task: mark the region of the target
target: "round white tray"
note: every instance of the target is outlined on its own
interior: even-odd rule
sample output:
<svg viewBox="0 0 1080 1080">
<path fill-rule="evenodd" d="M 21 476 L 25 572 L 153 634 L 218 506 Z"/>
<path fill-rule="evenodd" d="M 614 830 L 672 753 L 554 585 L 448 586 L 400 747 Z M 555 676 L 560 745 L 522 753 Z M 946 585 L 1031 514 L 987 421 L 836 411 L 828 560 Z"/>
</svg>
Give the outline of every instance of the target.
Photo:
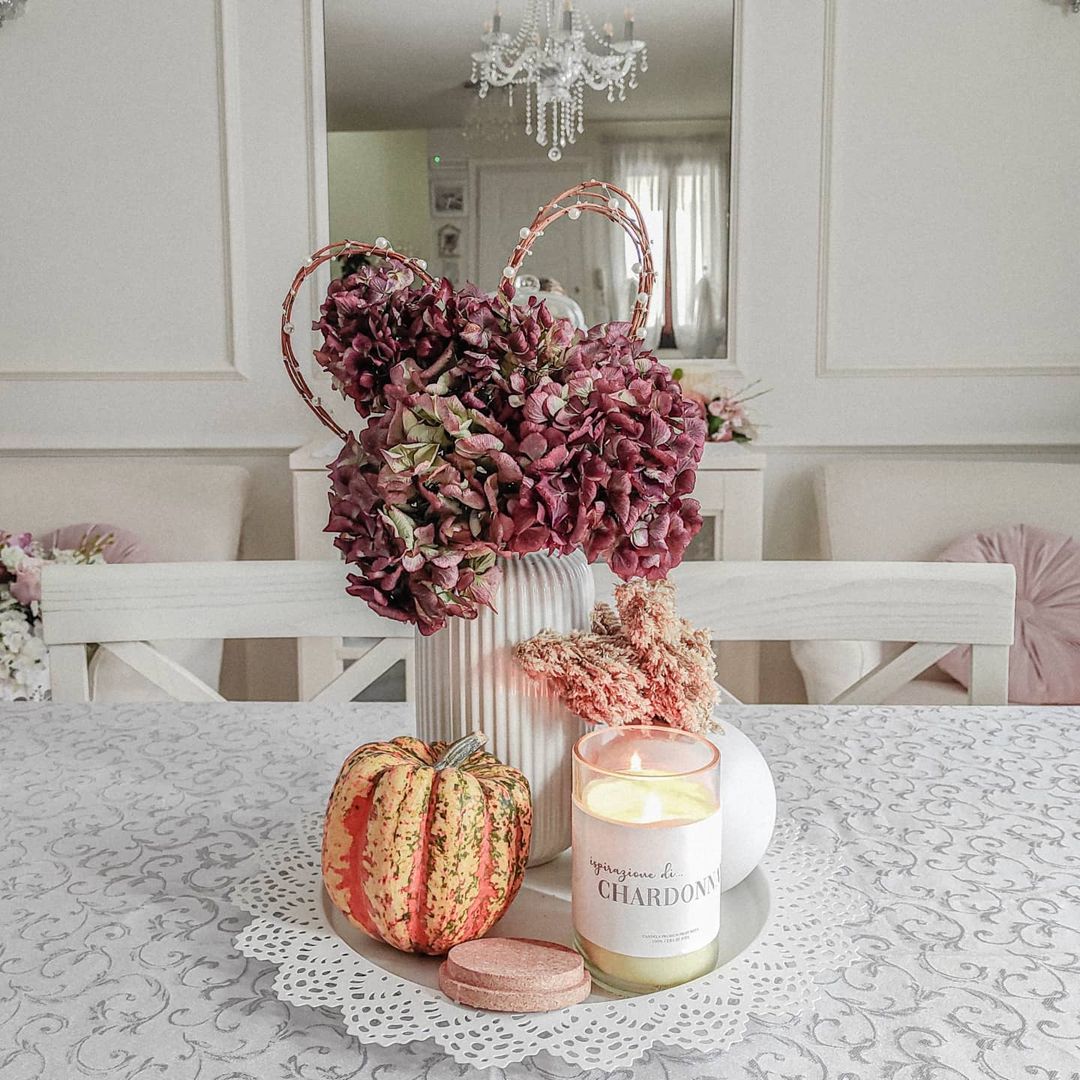
<svg viewBox="0 0 1080 1080">
<path fill-rule="evenodd" d="M 566 852 L 548 864 L 528 870 L 523 886 L 510 909 L 488 936 L 537 938 L 572 945 L 570 894 L 570 853 Z M 760 866 L 736 887 L 723 894 L 718 967 L 724 966 L 747 949 L 759 936 L 767 923 L 770 907 L 770 890 L 766 873 Z M 406 981 L 438 991 L 438 969 L 444 958 L 403 953 L 373 939 L 354 927 L 331 902 L 323 889 L 320 899 L 324 929 L 336 935 L 354 951 L 372 964 Z M 617 1000 L 619 996 L 597 988 L 587 1000 L 591 1002 Z"/>
<path fill-rule="evenodd" d="M 476 1068 L 503 1067 L 545 1051 L 583 1069 L 613 1069 L 629 1065 L 657 1042 L 703 1052 L 721 1051 L 740 1039 L 750 1016 L 780 1016 L 807 1008 L 818 995 L 817 977 L 856 958 L 844 928 L 860 908 L 859 899 L 838 883 L 836 856 L 803 844 L 793 823 L 779 827 L 763 863 L 740 885 L 724 894 L 719 964 L 710 975 L 671 990 L 626 999 L 596 992 L 584 1003 L 546 1014 L 505 1014 L 461 1007 L 437 991 L 438 959 L 401 953 L 353 929 L 325 898 L 320 873 L 321 814 L 304 817 L 295 835 L 264 844 L 258 852 L 262 870 L 235 890 L 232 900 L 256 918 L 235 938 L 242 954 L 278 965 L 274 993 L 289 1003 L 339 1009 L 349 1032 L 363 1041 L 392 1045 L 432 1039 L 458 1062 Z M 569 853 L 544 866 L 530 870 L 519 896 L 492 933 L 570 942 Z"/>
</svg>

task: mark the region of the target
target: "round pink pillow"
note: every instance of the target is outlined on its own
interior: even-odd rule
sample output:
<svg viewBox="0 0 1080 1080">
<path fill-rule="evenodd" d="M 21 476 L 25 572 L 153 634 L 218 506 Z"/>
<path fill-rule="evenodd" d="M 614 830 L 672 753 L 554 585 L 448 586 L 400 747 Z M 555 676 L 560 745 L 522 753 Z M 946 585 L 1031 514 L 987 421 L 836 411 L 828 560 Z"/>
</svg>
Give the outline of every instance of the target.
<svg viewBox="0 0 1080 1080">
<path fill-rule="evenodd" d="M 153 560 L 151 555 L 146 551 L 137 535 L 131 531 L 106 524 L 92 523 L 81 523 L 56 529 L 37 538 L 46 551 L 58 550 L 72 550 L 78 548 L 86 538 L 93 536 L 102 538 L 111 535 L 114 540 L 103 549 L 102 555 L 107 563 L 147 562 Z"/>
<path fill-rule="evenodd" d="M 1016 570 L 1015 634 L 1009 661 L 1009 701 L 1024 704 L 1080 704 L 1080 543 L 1068 536 L 1023 524 L 993 531 L 975 533 L 956 540 L 939 556 L 939 561 L 1010 563 Z M 969 681 L 970 646 L 952 650 L 938 665 L 949 675 L 966 687 Z"/>
</svg>

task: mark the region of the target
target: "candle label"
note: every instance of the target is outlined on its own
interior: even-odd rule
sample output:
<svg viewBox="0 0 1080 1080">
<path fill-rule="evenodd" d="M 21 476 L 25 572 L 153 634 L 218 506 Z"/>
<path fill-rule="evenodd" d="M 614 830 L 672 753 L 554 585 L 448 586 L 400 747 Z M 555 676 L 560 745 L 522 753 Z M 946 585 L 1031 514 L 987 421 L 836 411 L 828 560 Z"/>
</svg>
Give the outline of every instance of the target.
<svg viewBox="0 0 1080 1080">
<path fill-rule="evenodd" d="M 583 810 L 575 801 L 573 812 L 573 922 L 578 935 L 609 951 L 636 957 L 670 957 L 693 952 L 709 944 L 720 931 L 720 893 L 721 811 L 687 825 L 636 827 L 600 819 Z"/>
</svg>

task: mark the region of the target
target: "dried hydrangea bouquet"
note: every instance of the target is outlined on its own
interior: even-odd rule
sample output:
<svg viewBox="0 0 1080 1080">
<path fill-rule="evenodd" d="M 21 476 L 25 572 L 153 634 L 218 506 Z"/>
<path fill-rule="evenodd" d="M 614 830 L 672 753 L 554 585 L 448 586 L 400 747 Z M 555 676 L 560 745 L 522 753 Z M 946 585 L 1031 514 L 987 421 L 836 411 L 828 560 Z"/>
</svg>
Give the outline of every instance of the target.
<svg viewBox="0 0 1080 1080">
<path fill-rule="evenodd" d="M 597 180 L 567 190 L 540 209 L 507 263 L 496 295 L 431 278 L 422 262 L 400 255 L 387 243 L 336 242 L 314 254 L 296 276 L 283 305 L 282 348 L 290 378 L 317 417 L 343 439 L 343 449 L 331 466 L 329 530 L 350 569 L 346 588 L 381 615 L 417 625 L 418 733 L 426 741 L 451 740 L 481 726 L 496 756 L 526 773 L 535 795 L 533 863 L 549 859 L 569 845 L 570 749 L 583 724 L 545 683 L 528 678 L 513 657 L 513 646 L 545 628 L 561 634 L 588 629 L 594 591 L 587 563 L 604 559 L 622 579 L 663 580 L 701 526 L 698 502 L 690 498 L 706 434 L 705 420 L 665 367 L 642 344 L 655 271 L 640 210 L 625 192 Z M 556 220 L 597 213 L 626 230 L 638 250 L 639 288 L 630 319 L 578 331 L 533 299 L 525 307 L 514 302 L 514 279 L 533 244 Z M 364 253 L 373 263 L 331 284 L 315 328 L 323 339 L 314 357 L 365 424 L 356 435 L 341 427 L 308 386 L 292 348 L 292 308 L 303 281 L 330 258 Z"/>
</svg>

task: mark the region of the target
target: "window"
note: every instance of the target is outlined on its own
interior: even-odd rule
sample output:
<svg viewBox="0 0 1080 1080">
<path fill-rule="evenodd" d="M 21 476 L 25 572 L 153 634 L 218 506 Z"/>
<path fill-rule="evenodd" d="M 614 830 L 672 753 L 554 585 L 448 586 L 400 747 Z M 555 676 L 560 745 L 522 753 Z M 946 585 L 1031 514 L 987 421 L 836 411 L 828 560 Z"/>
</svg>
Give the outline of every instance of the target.
<svg viewBox="0 0 1080 1080">
<path fill-rule="evenodd" d="M 635 199 L 642 211 L 652 242 L 657 278 L 647 326 L 647 344 L 653 349 L 676 349 L 683 357 L 722 357 L 726 355 L 727 235 L 727 208 L 728 194 L 726 148 L 719 137 L 690 140 L 657 140 L 616 144 L 612 156 L 612 176 Z M 629 238 L 620 231 L 615 234 L 611 273 L 614 292 L 609 305 L 612 317 L 625 318 L 636 291 L 636 277 L 631 268 L 638 258 Z"/>
</svg>

